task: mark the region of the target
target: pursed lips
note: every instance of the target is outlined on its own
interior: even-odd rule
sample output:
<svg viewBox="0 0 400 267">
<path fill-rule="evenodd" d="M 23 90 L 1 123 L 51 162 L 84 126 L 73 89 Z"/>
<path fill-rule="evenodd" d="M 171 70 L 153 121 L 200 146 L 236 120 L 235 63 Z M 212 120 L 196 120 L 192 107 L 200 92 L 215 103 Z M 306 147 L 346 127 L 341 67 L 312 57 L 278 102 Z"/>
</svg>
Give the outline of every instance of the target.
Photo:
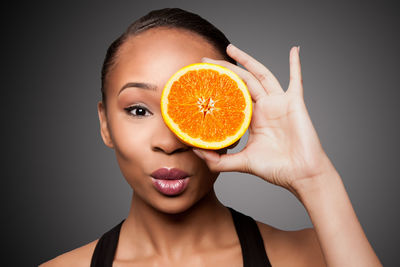
<svg viewBox="0 0 400 267">
<path fill-rule="evenodd" d="M 168 168 L 164 167 L 164 168 L 157 169 L 157 170 L 151 173 L 151 176 L 156 179 L 168 180 L 172 180 L 183 179 L 189 176 L 189 174 L 184 171 L 177 168 Z"/>
</svg>

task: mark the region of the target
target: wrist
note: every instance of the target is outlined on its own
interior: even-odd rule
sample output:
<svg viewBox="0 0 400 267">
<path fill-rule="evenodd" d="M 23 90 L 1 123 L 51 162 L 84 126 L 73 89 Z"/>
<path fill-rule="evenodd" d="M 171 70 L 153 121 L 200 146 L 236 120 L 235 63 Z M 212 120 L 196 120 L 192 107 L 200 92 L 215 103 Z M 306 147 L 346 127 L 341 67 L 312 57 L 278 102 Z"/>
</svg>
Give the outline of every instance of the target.
<svg viewBox="0 0 400 267">
<path fill-rule="evenodd" d="M 298 180 L 293 183 L 291 188 L 296 196 L 304 206 L 309 216 L 317 234 L 327 265 L 343 266 L 343 263 L 353 266 L 382 266 L 368 241 L 355 213 L 341 177 L 332 164 L 327 164 L 328 167 L 324 171 L 313 177 Z"/>
<path fill-rule="evenodd" d="M 339 174 L 327 156 L 322 162 L 319 167 L 319 171 L 314 175 L 309 177 L 304 177 L 300 179 L 297 179 L 291 183 L 289 190 L 304 204 L 305 198 L 315 195 L 319 195 L 322 191 L 332 189 L 332 183 L 336 183 L 341 180 Z"/>
</svg>

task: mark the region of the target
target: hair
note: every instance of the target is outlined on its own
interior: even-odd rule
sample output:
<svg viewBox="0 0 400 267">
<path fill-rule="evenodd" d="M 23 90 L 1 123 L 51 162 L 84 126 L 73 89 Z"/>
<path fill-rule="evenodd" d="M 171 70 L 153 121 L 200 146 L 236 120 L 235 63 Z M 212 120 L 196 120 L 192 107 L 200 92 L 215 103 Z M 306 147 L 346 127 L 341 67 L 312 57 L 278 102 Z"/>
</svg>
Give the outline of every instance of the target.
<svg viewBox="0 0 400 267">
<path fill-rule="evenodd" d="M 228 61 L 236 65 L 238 63 L 226 53 L 226 47 L 230 42 L 222 32 L 209 22 L 197 14 L 192 13 L 179 8 L 165 8 L 151 11 L 149 13 L 133 22 L 109 47 L 104 60 L 101 72 L 101 85 L 102 101 L 105 108 L 106 106 L 106 81 L 111 68 L 114 66 L 119 49 L 129 38 L 152 28 L 163 27 L 188 30 L 201 36 L 207 41 Z"/>
</svg>

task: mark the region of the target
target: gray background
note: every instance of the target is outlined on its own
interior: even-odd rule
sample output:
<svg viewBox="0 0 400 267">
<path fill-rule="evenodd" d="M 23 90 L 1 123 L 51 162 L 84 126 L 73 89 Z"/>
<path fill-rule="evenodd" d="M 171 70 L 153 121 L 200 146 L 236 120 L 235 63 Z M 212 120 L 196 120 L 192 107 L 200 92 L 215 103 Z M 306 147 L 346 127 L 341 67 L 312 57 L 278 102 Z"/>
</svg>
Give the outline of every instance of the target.
<svg viewBox="0 0 400 267">
<path fill-rule="evenodd" d="M 300 45 L 306 104 L 325 150 L 341 175 L 360 221 L 372 245 L 385 266 L 395 266 L 400 240 L 397 227 L 400 223 L 397 206 L 400 199 L 398 195 L 399 179 L 398 171 L 399 127 L 399 18 L 395 2 L 361 1 L 191 1 L 135 1 L 76 3 L 55 1 L 39 4 L 28 3 L 14 6 L 7 2 L 3 17 L 1 74 L 2 130 L 3 159 L 2 192 L 2 242 L 5 247 L 2 266 L 33 266 L 96 239 L 126 216 L 129 208 L 131 191 L 120 172 L 113 152 L 103 144 L 100 136 L 96 105 L 100 97 L 100 70 L 107 47 L 131 22 L 152 10 L 167 7 L 178 7 L 197 13 L 221 29 L 230 41 L 266 65 L 277 77 L 286 90 L 289 76 L 289 50 L 292 45 Z M 223 203 L 266 223 L 282 229 L 298 229 L 311 226 L 308 216 L 300 202 L 286 190 L 267 183 L 256 177 L 237 173 L 223 173 L 216 184 L 216 190 Z M 245 137 L 237 149 L 244 147 Z"/>
</svg>

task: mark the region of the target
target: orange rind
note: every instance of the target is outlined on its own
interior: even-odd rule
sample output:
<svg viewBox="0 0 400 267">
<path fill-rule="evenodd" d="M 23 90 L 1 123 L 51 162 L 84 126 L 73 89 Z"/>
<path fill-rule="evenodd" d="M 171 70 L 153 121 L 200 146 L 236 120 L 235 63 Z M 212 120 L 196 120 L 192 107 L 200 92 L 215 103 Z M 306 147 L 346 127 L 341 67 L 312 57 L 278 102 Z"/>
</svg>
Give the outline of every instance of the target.
<svg viewBox="0 0 400 267">
<path fill-rule="evenodd" d="M 161 113 L 164 121 L 171 131 L 183 142 L 188 145 L 201 148 L 215 150 L 224 148 L 233 144 L 241 138 L 249 127 L 252 115 L 252 102 L 250 94 L 246 85 L 242 79 L 230 69 L 216 64 L 208 63 L 195 63 L 182 68 L 172 75 L 165 85 L 161 97 Z"/>
</svg>

